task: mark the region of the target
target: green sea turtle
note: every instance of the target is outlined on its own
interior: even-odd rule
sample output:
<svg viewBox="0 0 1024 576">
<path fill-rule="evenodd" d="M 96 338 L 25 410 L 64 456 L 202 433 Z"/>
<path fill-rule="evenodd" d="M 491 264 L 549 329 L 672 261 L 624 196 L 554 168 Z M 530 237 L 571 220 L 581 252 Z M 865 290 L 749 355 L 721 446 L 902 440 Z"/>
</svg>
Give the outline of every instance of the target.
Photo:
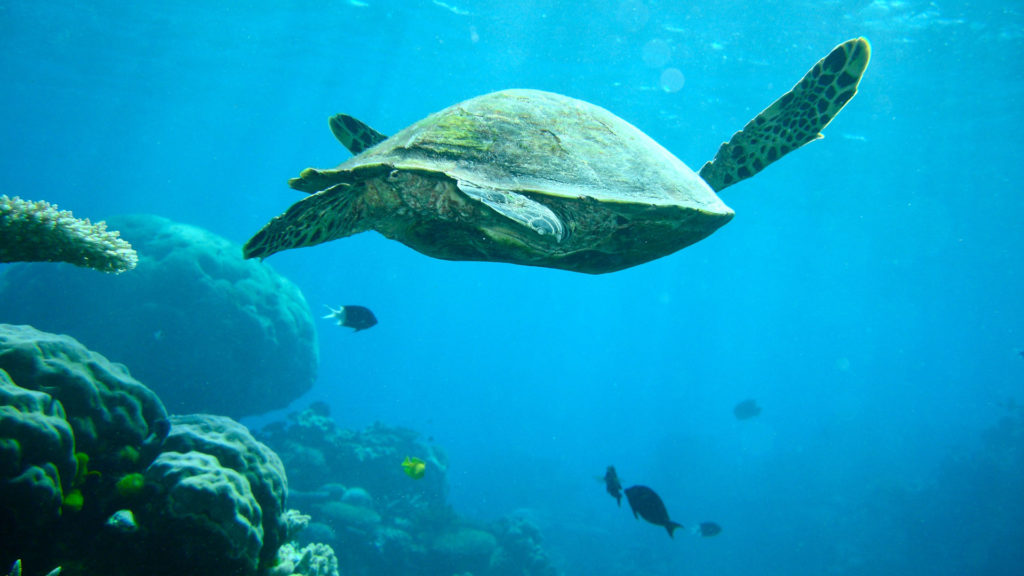
<svg viewBox="0 0 1024 576">
<path fill-rule="evenodd" d="M 311 194 L 268 223 L 243 247 L 246 258 L 262 258 L 286 249 L 310 246 L 373 229 L 430 256 L 451 260 L 499 261 L 597 274 L 620 270 L 665 256 L 705 238 L 732 218 L 733 213 L 715 193 L 753 175 L 784 155 L 813 140 L 855 94 L 870 57 L 869 43 L 861 37 L 842 43 L 816 65 L 796 85 L 737 132 L 700 171 L 699 175 L 637 128 L 601 107 L 565 96 L 534 90 L 509 90 L 483 95 L 441 110 L 388 138 L 347 114 L 330 118 L 331 131 L 355 155 L 331 171 L 308 168 L 290 186 Z"/>
</svg>

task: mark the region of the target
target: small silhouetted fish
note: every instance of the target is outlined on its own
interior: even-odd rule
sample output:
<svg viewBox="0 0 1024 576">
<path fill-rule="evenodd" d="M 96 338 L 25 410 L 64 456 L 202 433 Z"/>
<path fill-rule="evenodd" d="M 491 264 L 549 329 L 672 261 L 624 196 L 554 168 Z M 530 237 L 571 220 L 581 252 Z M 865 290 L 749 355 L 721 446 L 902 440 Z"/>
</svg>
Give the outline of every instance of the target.
<svg viewBox="0 0 1024 576">
<path fill-rule="evenodd" d="M 699 532 L 700 536 L 705 537 L 711 537 L 718 534 L 723 530 L 720 526 L 713 522 L 702 522 L 699 526 Z"/>
<path fill-rule="evenodd" d="M 617 500 L 617 504 L 621 507 L 622 488 L 621 483 L 618 477 L 614 466 L 608 466 L 604 478 L 607 492 Z"/>
<path fill-rule="evenodd" d="M 353 328 L 356 332 L 367 329 L 377 324 L 377 320 L 373 313 L 366 307 L 354 305 L 347 305 L 334 309 L 328 306 L 331 313 L 323 317 L 336 319 L 338 325 Z"/>
<path fill-rule="evenodd" d="M 744 420 L 753 418 L 757 416 L 761 413 L 761 409 L 757 404 L 756 400 L 748 399 L 737 404 L 734 408 L 734 414 L 737 419 Z"/>
<path fill-rule="evenodd" d="M 656 525 L 665 527 L 670 537 L 673 537 L 674 530 L 683 526 L 670 520 L 666 509 L 660 497 L 651 489 L 645 486 L 638 485 L 625 489 L 626 497 L 635 517 L 641 517 L 648 522 Z"/>
</svg>

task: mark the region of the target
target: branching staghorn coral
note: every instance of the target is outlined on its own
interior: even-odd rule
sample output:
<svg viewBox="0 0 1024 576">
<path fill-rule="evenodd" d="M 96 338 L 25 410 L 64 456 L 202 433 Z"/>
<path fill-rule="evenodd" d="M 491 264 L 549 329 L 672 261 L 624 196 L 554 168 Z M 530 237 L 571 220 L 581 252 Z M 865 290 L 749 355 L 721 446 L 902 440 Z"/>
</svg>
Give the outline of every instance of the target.
<svg viewBox="0 0 1024 576">
<path fill-rule="evenodd" d="M 138 260 L 137 254 L 128 242 L 120 238 L 118 232 L 107 230 L 105 222 L 93 224 L 87 219 L 77 219 L 68 211 L 57 210 L 57 206 L 43 201 L 28 201 L 0 194 L 0 262 L 65 262 L 106 272 L 120 273 L 134 268 Z"/>
</svg>

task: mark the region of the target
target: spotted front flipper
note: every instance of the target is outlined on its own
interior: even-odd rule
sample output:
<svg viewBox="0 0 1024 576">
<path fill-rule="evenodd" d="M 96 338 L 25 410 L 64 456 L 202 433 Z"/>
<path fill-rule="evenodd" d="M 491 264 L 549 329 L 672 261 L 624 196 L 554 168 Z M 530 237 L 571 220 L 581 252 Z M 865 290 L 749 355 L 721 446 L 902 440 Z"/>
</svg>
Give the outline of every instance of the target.
<svg viewBox="0 0 1024 576">
<path fill-rule="evenodd" d="M 378 132 L 367 125 L 351 116 L 344 114 L 336 114 L 329 119 L 329 124 L 332 132 L 335 136 L 353 155 L 357 155 L 369 148 L 387 139 L 387 136 Z"/>
<path fill-rule="evenodd" d="M 370 230 L 373 225 L 366 213 L 368 209 L 363 199 L 365 189 L 360 185 L 338 184 L 331 188 L 309 196 L 291 206 L 286 212 L 274 218 L 245 244 L 243 252 L 245 258 L 264 258 L 282 250 L 315 245 Z"/>
<path fill-rule="evenodd" d="M 717 192 L 757 173 L 776 160 L 807 143 L 822 137 L 821 132 L 856 93 L 858 85 L 870 58 L 870 46 L 865 38 L 856 38 L 840 44 L 810 70 L 801 81 L 752 120 L 728 142 L 722 145 L 712 161 L 706 163 L 700 171 L 700 176 Z"/>
</svg>

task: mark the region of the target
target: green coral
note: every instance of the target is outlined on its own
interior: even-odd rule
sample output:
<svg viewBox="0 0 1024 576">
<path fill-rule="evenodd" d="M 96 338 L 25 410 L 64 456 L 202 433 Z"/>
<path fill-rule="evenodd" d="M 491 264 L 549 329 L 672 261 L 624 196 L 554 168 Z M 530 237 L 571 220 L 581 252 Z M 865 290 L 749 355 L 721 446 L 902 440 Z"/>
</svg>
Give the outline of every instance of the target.
<svg viewBox="0 0 1024 576">
<path fill-rule="evenodd" d="M 118 273 L 133 269 L 138 261 L 137 255 L 128 242 L 120 238 L 118 232 L 107 230 L 105 222 L 93 224 L 87 219 L 77 219 L 68 211 L 58 210 L 57 206 L 43 201 L 28 201 L 0 194 L 0 262 L 65 262 L 106 272 Z"/>
<path fill-rule="evenodd" d="M 145 478 L 143 474 L 139 473 L 130 473 L 121 478 L 115 485 L 117 493 L 123 497 L 134 497 L 141 493 L 145 485 Z"/>
<path fill-rule="evenodd" d="M 79 488 L 73 488 L 64 496 L 63 503 L 63 509 L 72 511 L 73 512 L 80 512 L 84 505 L 84 496 Z"/>
</svg>

